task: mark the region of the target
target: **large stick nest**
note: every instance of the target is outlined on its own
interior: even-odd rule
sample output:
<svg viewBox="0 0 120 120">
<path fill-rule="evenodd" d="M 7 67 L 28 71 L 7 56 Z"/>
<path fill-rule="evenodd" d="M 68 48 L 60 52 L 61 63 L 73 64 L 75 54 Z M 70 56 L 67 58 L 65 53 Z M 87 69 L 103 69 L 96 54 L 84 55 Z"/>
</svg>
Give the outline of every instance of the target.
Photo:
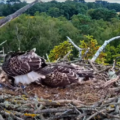
<svg viewBox="0 0 120 120">
<path fill-rule="evenodd" d="M 111 120 L 116 119 L 114 120 L 120 119 L 120 113 L 119 108 L 120 100 L 119 93 L 120 89 L 119 84 L 119 78 L 120 77 L 115 74 L 111 75 L 108 75 L 108 70 L 113 66 L 105 66 L 97 64 L 92 65 L 88 63 L 84 63 L 84 68 L 89 69 L 93 68 L 94 72 L 94 77 L 87 81 L 85 81 L 81 84 L 76 84 L 69 86 L 65 88 L 57 88 L 41 87 L 41 86 L 34 83 L 33 83 L 25 88 L 25 90 L 21 89 L 22 88 L 13 89 L 8 80 L 2 81 L 1 80 L 0 93 L 0 120 L 93 120 L 91 119 L 100 120 Z M 75 63 L 78 64 L 83 65 L 83 63 Z"/>
</svg>

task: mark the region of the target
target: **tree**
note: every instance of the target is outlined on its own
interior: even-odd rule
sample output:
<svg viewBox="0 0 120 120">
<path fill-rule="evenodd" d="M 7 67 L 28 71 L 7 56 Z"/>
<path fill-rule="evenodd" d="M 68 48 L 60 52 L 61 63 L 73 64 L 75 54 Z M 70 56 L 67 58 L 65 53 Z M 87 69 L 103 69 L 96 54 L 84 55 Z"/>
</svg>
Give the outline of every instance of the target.
<svg viewBox="0 0 120 120">
<path fill-rule="evenodd" d="M 87 13 L 93 18 L 91 19 L 96 19 L 97 20 L 102 19 L 108 21 L 112 18 L 116 17 L 117 15 L 115 11 L 114 10 L 110 10 L 103 8 L 99 8 L 95 9 Z"/>
<path fill-rule="evenodd" d="M 54 47 L 50 52 L 49 57 L 50 60 L 53 61 L 57 60 L 59 58 L 63 58 L 67 53 L 72 51 L 72 47 L 71 43 L 67 42 L 69 41 L 64 41 L 64 42 L 59 44 L 59 45 Z M 68 57 L 69 57 L 72 55 L 70 54 Z"/>
<path fill-rule="evenodd" d="M 49 7 L 48 14 L 53 17 L 57 17 L 60 16 L 60 12 L 59 8 L 53 7 L 51 7 L 50 9 Z"/>
<path fill-rule="evenodd" d="M 8 0 L 6 1 L 8 4 L 12 4 L 22 2 L 19 0 Z"/>
<path fill-rule="evenodd" d="M 86 15 L 79 14 L 77 15 L 73 15 L 72 20 L 73 25 L 77 28 L 81 30 L 81 33 L 83 33 L 87 34 L 89 30 L 89 23 L 91 22 L 91 18 L 90 17 Z"/>
<path fill-rule="evenodd" d="M 7 40 L 7 42 L 4 47 L 5 47 L 5 52 L 18 50 L 19 45 L 18 42 L 18 37 L 17 39 L 18 35 L 21 42 L 21 50 L 25 50 L 23 51 L 29 50 L 35 47 L 37 49 L 37 53 L 42 56 L 46 54 L 47 52 L 49 55 L 50 50 L 54 48 L 54 46 L 58 45 L 58 44 L 63 42 L 66 38 L 67 35 L 76 40 L 79 40 L 79 35 L 78 37 L 79 31 L 73 25 L 73 24 L 66 19 L 64 18 L 55 18 L 51 17 L 44 13 L 36 13 L 35 16 L 31 16 L 24 14 L 7 24 L 3 27 L 0 30 L 0 42 Z M 77 35 L 77 39 L 76 37 Z"/>
<path fill-rule="evenodd" d="M 74 2 L 78 2 L 80 0 L 73 0 Z"/>
<path fill-rule="evenodd" d="M 80 0 L 77 2 L 85 3 L 85 0 Z"/>
<path fill-rule="evenodd" d="M 65 0 L 65 2 L 71 2 L 73 0 Z"/>
<path fill-rule="evenodd" d="M 91 59 L 96 52 L 100 47 L 98 44 L 97 40 L 92 37 L 94 36 L 89 36 L 89 35 L 84 37 L 88 38 L 86 40 L 88 41 L 86 42 L 83 40 L 80 41 L 80 48 L 84 48 L 86 50 L 82 51 L 83 56 L 85 53 L 87 48 L 88 49 L 89 47 L 89 50 L 86 56 L 85 55 L 85 59 Z M 100 63 L 105 63 L 105 58 L 106 54 L 103 52 L 102 51 L 97 59 L 97 62 Z"/>
</svg>

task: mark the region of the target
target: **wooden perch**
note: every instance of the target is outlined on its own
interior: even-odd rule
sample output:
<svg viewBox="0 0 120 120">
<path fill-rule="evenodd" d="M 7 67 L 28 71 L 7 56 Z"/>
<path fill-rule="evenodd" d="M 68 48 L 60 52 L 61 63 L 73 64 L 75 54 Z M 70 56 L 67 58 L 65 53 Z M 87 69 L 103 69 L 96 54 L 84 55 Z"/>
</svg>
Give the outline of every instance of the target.
<svg viewBox="0 0 120 120">
<path fill-rule="evenodd" d="M 35 1 L 23 7 L 15 12 L 16 13 L 11 14 L 4 18 L 0 20 L 0 29 L 2 27 L 13 19 L 17 17 L 30 8 L 39 1 L 37 0 L 35 0 Z"/>
<path fill-rule="evenodd" d="M 114 37 L 110 39 L 105 41 L 104 43 L 98 50 L 93 57 L 92 56 L 91 62 L 95 62 L 95 61 L 99 55 L 107 45 L 108 44 L 113 41 L 117 39 L 120 39 L 120 36 L 115 36 L 117 37 Z"/>
</svg>

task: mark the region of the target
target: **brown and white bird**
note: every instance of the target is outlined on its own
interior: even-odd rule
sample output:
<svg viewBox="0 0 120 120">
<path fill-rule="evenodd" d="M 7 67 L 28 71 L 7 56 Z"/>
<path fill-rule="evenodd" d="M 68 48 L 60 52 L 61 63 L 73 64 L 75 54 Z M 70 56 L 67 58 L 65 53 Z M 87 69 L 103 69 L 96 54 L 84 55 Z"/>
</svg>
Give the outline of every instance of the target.
<svg viewBox="0 0 120 120">
<path fill-rule="evenodd" d="M 6 55 L 4 62 L 2 66 L 2 70 L 3 69 L 6 74 L 7 72 L 8 77 L 13 78 L 14 78 L 15 82 L 15 84 L 19 84 L 20 83 L 25 84 L 29 84 L 35 81 L 39 81 L 41 78 L 45 78 L 45 76 L 40 74 L 40 73 L 36 72 L 38 71 L 42 68 L 46 66 L 45 60 L 41 57 L 39 56 L 35 53 L 35 49 L 30 50 L 32 51 L 24 52 L 11 52 Z"/>
<path fill-rule="evenodd" d="M 2 68 L 7 74 L 10 78 L 14 78 L 15 84 L 17 84 L 21 83 L 24 85 L 29 84 L 33 82 L 35 82 L 51 87 L 64 87 L 73 83 L 81 82 L 83 79 L 87 79 L 93 75 L 92 73 L 94 72 L 90 71 L 85 71 L 81 69 L 81 70 L 76 67 L 76 65 L 68 65 L 64 64 L 58 65 L 48 65 L 46 64 L 44 59 L 36 54 L 34 48 L 33 50 L 26 52 L 11 52 L 6 55 L 5 60 L 2 66 Z"/>
<path fill-rule="evenodd" d="M 51 87 L 65 87 L 73 83 L 80 83 L 84 80 L 89 80 L 89 77 L 93 77 L 93 71 L 83 70 L 77 69 L 71 65 L 64 65 L 66 64 L 62 65 L 50 66 L 45 67 L 42 69 L 41 69 L 40 73 L 45 75 L 46 76 L 45 79 L 41 79 L 41 83 L 44 85 Z"/>
</svg>

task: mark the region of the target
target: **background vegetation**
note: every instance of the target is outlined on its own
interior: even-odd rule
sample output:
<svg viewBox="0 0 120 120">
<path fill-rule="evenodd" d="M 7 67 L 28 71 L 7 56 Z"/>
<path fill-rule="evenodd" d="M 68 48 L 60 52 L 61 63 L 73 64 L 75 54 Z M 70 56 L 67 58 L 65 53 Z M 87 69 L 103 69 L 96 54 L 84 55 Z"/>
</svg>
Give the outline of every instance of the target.
<svg viewBox="0 0 120 120">
<path fill-rule="evenodd" d="M 66 36 L 69 36 L 77 45 L 82 46 L 85 44 L 88 47 L 93 44 L 93 47 L 91 47 L 91 51 L 97 50 L 98 49 L 100 45 L 102 45 L 104 41 L 111 38 L 112 37 L 119 35 L 120 31 L 120 15 L 116 13 L 120 11 L 120 4 L 114 4 L 110 3 L 103 5 L 105 4 L 89 3 L 81 3 L 73 1 L 68 0 L 65 2 L 61 3 L 54 1 L 49 2 L 45 3 L 39 3 L 34 6 L 25 13 L 8 24 L 1 29 L 0 30 L 0 42 L 7 40 L 7 43 L 4 44 L 5 49 L 5 53 L 6 52 L 13 50 L 17 50 L 20 46 L 21 50 L 26 50 L 31 49 L 34 47 L 38 48 L 37 49 L 37 53 L 42 56 L 46 54 L 46 53 L 50 54 L 50 55 L 53 61 L 53 55 L 56 50 L 53 46 L 57 46 L 57 48 L 62 48 L 58 46 L 59 44 L 64 48 L 65 44 L 64 41 L 67 41 Z M 8 4 L 0 3 L 0 18 L 1 18 L 10 14 L 11 14 L 28 3 L 17 0 L 8 0 L 7 3 Z M 113 59 L 117 56 L 119 56 L 120 52 L 119 50 L 120 46 L 119 44 L 120 42 L 119 40 L 112 42 L 110 46 L 109 44 L 107 47 L 104 51 L 105 55 L 104 53 L 101 58 L 104 58 L 103 62 L 111 63 Z M 78 53 L 72 47 L 72 51 L 73 57 L 79 56 L 78 55 Z M 92 51 L 92 54 L 87 57 L 90 57 L 93 53 Z M 67 48 L 65 53 L 66 54 L 67 52 Z M 92 36 L 90 37 L 85 37 L 87 36 Z"/>
</svg>

